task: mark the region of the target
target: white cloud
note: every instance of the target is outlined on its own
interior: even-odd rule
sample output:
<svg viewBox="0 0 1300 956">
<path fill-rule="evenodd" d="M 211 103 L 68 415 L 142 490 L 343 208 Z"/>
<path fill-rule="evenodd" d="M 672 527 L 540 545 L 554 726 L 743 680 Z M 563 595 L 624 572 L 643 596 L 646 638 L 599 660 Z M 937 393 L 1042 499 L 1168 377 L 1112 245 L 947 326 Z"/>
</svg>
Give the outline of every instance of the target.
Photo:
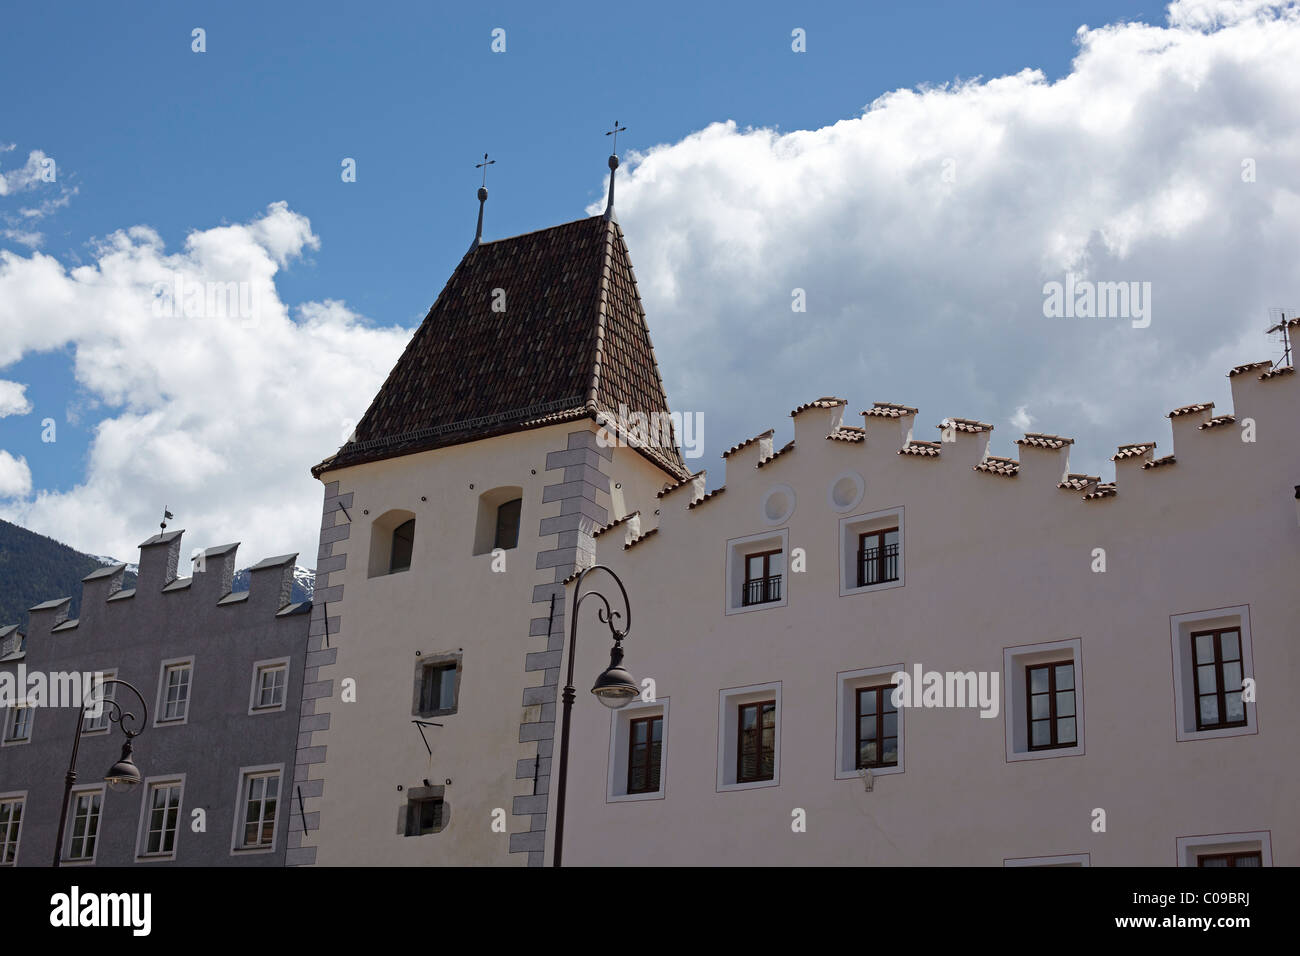
<svg viewBox="0 0 1300 956">
<path fill-rule="evenodd" d="M 45 164 L 49 157 L 41 150 L 33 150 L 29 154 L 25 164 L 8 172 L 0 171 L 0 197 L 36 187 L 42 180 L 42 175 Z"/>
<path fill-rule="evenodd" d="M 31 412 L 32 406 L 25 394 L 26 385 L 19 383 L 0 379 L 0 418 L 12 415 L 23 415 Z"/>
<path fill-rule="evenodd" d="M 30 470 L 24 457 L 14 457 L 7 451 L 0 449 L 0 500 L 25 496 L 31 492 L 32 480 Z"/>
<path fill-rule="evenodd" d="M 716 123 L 679 141 L 632 155 L 619 176 L 618 205 L 673 407 L 710 412 L 709 445 L 717 449 L 776 424 L 796 404 L 824 394 L 845 395 L 858 410 L 879 399 L 919 405 L 926 427 L 950 415 L 1001 421 L 1000 409 L 1032 407 L 1041 429 L 1078 438 L 1073 463 L 1101 468 L 1117 443 L 1168 435 L 1164 412 L 1207 397 L 1228 405 L 1227 368 L 1276 353 L 1262 334 L 1268 307 L 1293 302 L 1300 287 L 1300 163 L 1300 72 L 1281 65 L 1300 62 L 1300 12 L 1294 4 L 1180 2 L 1165 26 L 1132 23 L 1080 29 L 1070 74 L 1051 83 L 1038 71 L 881 95 L 859 116 L 820 129 L 783 132 Z M 1153 322 L 1144 330 L 1118 319 L 1046 319 L 1042 286 L 1069 271 L 1095 281 L 1151 282 Z M 1014 433 L 995 433 L 995 450 L 1014 454 Z M 792 289 L 806 290 L 807 314 L 791 313 Z"/>
<path fill-rule="evenodd" d="M 182 252 L 168 253 L 154 230 L 133 226 L 98 242 L 93 263 L 69 269 L 39 251 L 25 257 L 0 249 L 0 369 L 32 352 L 70 347 L 84 403 L 102 415 L 88 452 L 84 478 L 68 491 L 32 490 L 25 464 L 8 461 L 8 495 L 20 497 L 0 509 L 3 516 L 87 551 L 135 559 L 137 546 L 155 526 L 165 504 L 173 511 L 190 547 L 241 541 L 243 562 L 297 549 L 303 565 L 315 565 L 321 490 L 309 467 L 339 447 L 342 420 L 360 417 L 410 336 L 409 328 L 372 328 L 340 302 L 305 303 L 294 319 L 276 291 L 275 275 L 283 265 L 319 245 L 307 218 L 276 202 L 249 223 L 192 232 Z M 254 307 L 249 316 L 186 315 L 183 308 L 189 288 L 224 290 L 234 282 Z M 183 299 L 171 318 L 155 294 L 174 291 L 179 281 Z"/>
<path fill-rule="evenodd" d="M 1029 413 L 1026 407 L 1022 405 L 1018 407 L 1009 420 L 1013 427 L 1022 431 L 1027 431 L 1032 427 L 1035 420 Z"/>
</svg>

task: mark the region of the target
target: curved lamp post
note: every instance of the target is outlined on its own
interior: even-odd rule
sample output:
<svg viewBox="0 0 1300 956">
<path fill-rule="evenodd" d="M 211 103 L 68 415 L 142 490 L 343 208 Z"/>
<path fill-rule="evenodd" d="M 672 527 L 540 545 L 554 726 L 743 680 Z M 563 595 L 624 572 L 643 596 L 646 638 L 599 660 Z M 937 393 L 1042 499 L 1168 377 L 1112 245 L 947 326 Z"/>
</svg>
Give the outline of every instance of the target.
<svg viewBox="0 0 1300 956">
<path fill-rule="evenodd" d="M 147 723 L 147 704 L 138 689 L 128 682 L 115 678 L 108 678 L 99 683 L 99 693 L 102 706 L 109 709 L 109 721 L 120 725 L 126 737 L 119 760 L 109 769 L 104 778 L 111 788 L 116 791 L 128 790 L 142 781 L 142 775 L 132 759 L 132 740 L 142 732 Z M 58 829 L 53 864 L 56 868 L 60 866 L 68 811 L 73 787 L 77 778 L 76 765 L 86 709 L 84 705 L 78 711 L 78 718 L 71 758 L 65 781 L 65 789 Z M 111 699 L 104 698 L 104 688 L 114 684 L 123 686 L 130 690 L 140 702 L 141 716 L 137 718 L 133 712 L 124 711 L 115 698 Z"/>
<path fill-rule="evenodd" d="M 604 607 L 597 612 L 600 622 L 607 625 L 614 641 L 609 668 L 600 674 L 591 691 L 607 708 L 616 709 L 624 707 L 640 694 L 640 689 L 632 675 L 622 666 L 623 656 L 622 642 L 630 629 L 630 606 L 625 588 L 616 573 L 602 565 L 595 565 L 580 572 L 575 583 L 573 608 L 571 612 L 567 680 L 563 693 L 563 709 L 560 754 L 560 766 L 557 786 L 556 809 L 557 814 L 553 866 L 561 867 L 562 856 L 567 779 L 568 748 L 572 705 L 576 696 L 573 684 L 578 613 L 583 601 L 590 597 L 597 598 Z M 626 617 L 626 625 L 621 630 L 615 623 L 624 614 L 613 609 L 605 596 L 597 590 L 581 594 L 584 578 L 594 571 L 603 571 L 615 581 L 621 594 Z"/>
</svg>

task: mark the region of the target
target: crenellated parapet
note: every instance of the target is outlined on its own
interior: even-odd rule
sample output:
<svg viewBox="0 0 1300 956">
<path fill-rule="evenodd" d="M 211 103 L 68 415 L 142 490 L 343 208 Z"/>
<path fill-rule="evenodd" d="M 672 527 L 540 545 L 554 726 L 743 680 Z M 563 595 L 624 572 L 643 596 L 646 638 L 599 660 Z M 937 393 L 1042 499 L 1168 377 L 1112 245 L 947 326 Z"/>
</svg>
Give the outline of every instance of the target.
<svg viewBox="0 0 1300 956">
<path fill-rule="evenodd" d="M 42 602 L 29 610 L 29 636 L 45 636 L 83 629 L 92 630 L 110 621 L 110 616 L 121 613 L 120 608 L 140 602 L 152 606 L 162 602 L 183 602 L 186 607 L 227 607 L 247 604 L 250 614 L 285 616 L 310 611 L 311 602 L 291 602 L 297 553 L 268 558 L 250 568 L 250 586 L 248 591 L 232 592 L 238 542 L 210 548 L 195 556 L 192 576 L 184 578 L 177 577 L 183 529 L 153 536 L 141 544 L 136 587 L 123 589 L 126 565 L 118 562 L 98 569 L 83 577 L 79 618 L 70 619 L 71 595 Z M 3 634 L 16 633 L 16 625 L 0 631 Z"/>
<path fill-rule="evenodd" d="M 993 424 L 973 418 L 946 417 L 936 425 L 939 440 L 922 439 L 913 433 L 918 409 L 901 403 L 877 402 L 862 412 L 862 425 L 844 424 L 845 399 L 825 396 L 796 407 L 791 413 L 795 437 L 775 451 L 775 429 L 769 429 L 728 448 L 723 454 L 726 470 L 725 483 L 707 493 L 704 471 L 661 490 L 657 520 L 646 518 L 624 533 L 620 544 L 632 546 L 700 511 L 700 506 L 717 499 L 726 488 L 744 501 L 773 489 L 773 482 L 795 482 L 806 469 L 869 475 L 890 469 L 916 469 L 917 487 L 962 494 L 950 483 L 972 480 L 958 476 L 972 472 L 983 475 L 984 488 L 1014 487 L 1047 501 L 1112 502 L 1124 495 L 1137 495 L 1138 506 L 1205 476 L 1229 477 L 1257 442 L 1284 442 L 1296 433 L 1297 380 L 1290 368 L 1259 362 L 1234 367 L 1229 374 L 1235 408 L 1227 413 L 1207 400 L 1182 406 L 1168 413 L 1175 448 L 1161 455 L 1154 439 L 1120 444 L 1109 458 L 1115 469 L 1115 480 L 1070 470 L 1070 455 L 1076 440 L 1049 432 L 1028 432 L 1015 440 L 1018 458 L 989 453 Z M 774 472 L 761 471 L 778 462 Z"/>
</svg>

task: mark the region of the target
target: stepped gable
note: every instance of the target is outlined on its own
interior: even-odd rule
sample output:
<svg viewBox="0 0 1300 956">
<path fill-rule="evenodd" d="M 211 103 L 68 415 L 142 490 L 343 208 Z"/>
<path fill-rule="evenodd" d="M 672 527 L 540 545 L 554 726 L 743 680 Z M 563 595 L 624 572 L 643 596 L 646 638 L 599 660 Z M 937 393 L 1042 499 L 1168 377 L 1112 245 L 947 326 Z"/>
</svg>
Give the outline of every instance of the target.
<svg viewBox="0 0 1300 956">
<path fill-rule="evenodd" d="M 667 413 L 668 405 L 623 235 L 616 220 L 595 216 L 510 238 L 477 243 L 462 259 L 357 426 L 351 441 L 312 469 L 315 477 L 336 469 L 582 418 L 617 421 L 621 406 L 629 413 Z M 676 480 L 688 476 L 675 436 L 658 446 L 628 442 Z"/>
</svg>

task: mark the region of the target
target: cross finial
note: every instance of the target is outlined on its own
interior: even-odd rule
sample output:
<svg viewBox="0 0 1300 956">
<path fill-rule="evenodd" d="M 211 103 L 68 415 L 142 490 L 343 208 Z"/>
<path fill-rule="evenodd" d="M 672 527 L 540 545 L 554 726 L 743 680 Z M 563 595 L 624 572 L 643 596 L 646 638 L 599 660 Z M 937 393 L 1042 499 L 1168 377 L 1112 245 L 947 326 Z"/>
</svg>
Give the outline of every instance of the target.
<svg viewBox="0 0 1300 956">
<path fill-rule="evenodd" d="M 483 162 L 477 163 L 474 168 L 483 170 L 481 186 L 485 188 L 486 184 L 486 177 L 487 171 L 486 167 L 495 164 L 496 160 L 489 160 L 488 153 L 485 152 L 483 156 Z"/>
<path fill-rule="evenodd" d="M 620 126 L 618 121 L 615 119 L 613 128 L 609 131 L 606 131 L 605 135 L 610 135 L 614 136 L 612 153 L 617 154 L 617 134 L 620 132 L 626 131 L 626 127 Z"/>
<path fill-rule="evenodd" d="M 614 147 L 608 160 L 610 171 L 610 182 L 606 209 L 603 217 L 607 220 L 614 219 L 614 194 L 615 172 L 619 164 L 616 148 L 617 144 L 617 133 L 626 131 L 626 127 L 622 126 L 615 120 L 613 128 L 604 134 L 615 137 L 613 143 Z"/>
<path fill-rule="evenodd" d="M 487 152 L 483 156 L 483 161 L 475 164 L 475 169 L 482 169 L 482 178 L 480 187 L 477 194 L 480 204 L 475 238 L 470 248 L 471 251 L 480 244 L 483 225 L 484 207 L 488 194 L 486 187 L 487 166 L 495 164 L 496 160 L 489 160 Z"/>
</svg>

